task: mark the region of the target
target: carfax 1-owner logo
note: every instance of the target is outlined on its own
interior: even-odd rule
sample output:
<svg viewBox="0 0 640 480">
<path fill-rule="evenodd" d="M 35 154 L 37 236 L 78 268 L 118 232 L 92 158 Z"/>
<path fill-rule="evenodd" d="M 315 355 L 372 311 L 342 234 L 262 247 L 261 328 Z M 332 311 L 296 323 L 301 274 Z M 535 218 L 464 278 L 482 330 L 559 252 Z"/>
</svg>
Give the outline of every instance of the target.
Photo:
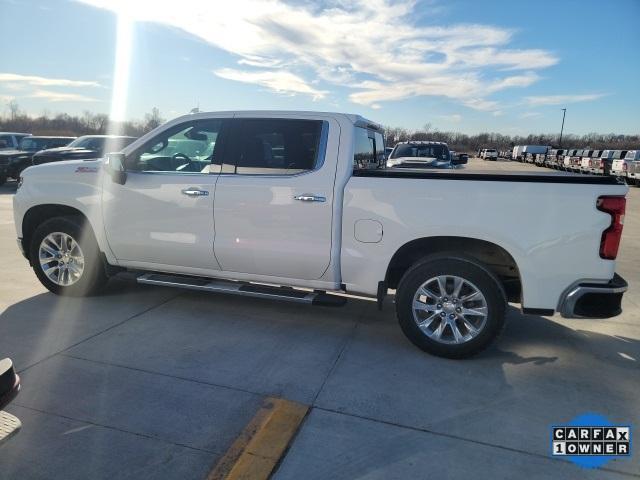
<svg viewBox="0 0 640 480">
<path fill-rule="evenodd" d="M 597 414 L 584 414 L 574 419 L 566 425 L 552 425 L 551 451 L 553 456 L 566 457 L 578 465 L 587 468 L 598 468 L 615 458 L 622 458 L 631 456 L 632 442 L 632 429 L 630 425 L 617 425 L 612 423 L 604 416 Z"/>
</svg>

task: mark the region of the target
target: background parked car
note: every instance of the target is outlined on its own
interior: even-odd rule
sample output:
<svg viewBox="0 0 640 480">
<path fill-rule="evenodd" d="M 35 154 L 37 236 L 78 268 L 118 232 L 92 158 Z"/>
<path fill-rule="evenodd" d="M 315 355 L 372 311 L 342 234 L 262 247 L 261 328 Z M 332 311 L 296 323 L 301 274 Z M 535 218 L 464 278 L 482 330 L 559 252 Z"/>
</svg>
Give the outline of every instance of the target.
<svg viewBox="0 0 640 480">
<path fill-rule="evenodd" d="M 389 158 L 390 155 L 393 150 L 394 147 L 385 147 L 385 160 Z"/>
<path fill-rule="evenodd" d="M 602 154 L 602 150 L 592 150 L 588 157 L 583 157 L 581 163 L 581 173 L 587 174 L 591 174 L 596 173 L 599 167 L 600 159 L 600 155 Z"/>
<path fill-rule="evenodd" d="M 603 150 L 600 156 L 600 160 L 597 173 L 603 175 L 610 175 L 611 166 L 613 161 L 613 156 L 615 152 L 614 150 Z"/>
<path fill-rule="evenodd" d="M 52 148 L 40 151 L 33 155 L 33 165 L 64 160 L 100 158 L 106 153 L 113 152 L 117 152 L 134 141 L 136 137 L 125 136 L 93 135 L 86 135 L 78 138 L 64 147 Z"/>
<path fill-rule="evenodd" d="M 578 153 L 581 150 L 575 149 L 569 149 L 563 158 L 562 167 L 563 170 L 570 171 L 572 170 L 572 163 L 573 159 L 577 157 Z"/>
<path fill-rule="evenodd" d="M 520 145 L 521 146 L 514 146 L 513 148 L 512 155 L 512 159 L 518 161 L 522 161 L 523 159 L 522 153 L 523 153 L 524 146 Z"/>
<path fill-rule="evenodd" d="M 627 152 L 625 156 L 625 160 L 627 163 L 627 179 L 628 183 L 635 185 L 639 185 L 640 175 L 640 150 L 632 150 Z"/>
<path fill-rule="evenodd" d="M 72 141 L 77 137 L 45 136 L 26 136 L 21 139 L 18 150 L 10 150 L 0 151 L 0 185 L 4 184 L 8 178 L 18 179 L 21 172 L 27 167 L 32 165 L 32 158 L 35 153 L 41 150 L 49 148 L 64 146 Z"/>
<path fill-rule="evenodd" d="M 0 151 L 13 150 L 17 149 L 19 146 L 20 140 L 25 137 L 32 134 L 26 133 L 4 132 L 0 132 Z"/>
<path fill-rule="evenodd" d="M 545 164 L 547 167 L 557 169 L 559 168 L 564 156 L 566 149 L 551 149 L 548 154 Z"/>
<path fill-rule="evenodd" d="M 447 144 L 443 142 L 421 141 L 411 141 L 407 142 L 401 142 L 396 145 L 387 162 L 387 168 L 417 168 L 440 169 L 448 169 L 457 164 L 457 159 L 452 161 Z"/>
<path fill-rule="evenodd" d="M 498 157 L 498 153 L 496 149 L 483 149 L 481 153 L 481 158 L 484 160 L 492 160 L 497 161 Z"/>
<path fill-rule="evenodd" d="M 581 173 L 590 173 L 589 168 L 590 170 L 591 157 L 595 150 L 584 149 L 581 154 L 580 158 L 580 162 L 577 166 L 577 170 Z"/>
<path fill-rule="evenodd" d="M 613 154 L 612 160 L 612 164 L 610 174 L 619 177 L 626 178 L 627 176 L 628 164 L 625 158 L 628 150 L 615 150 Z"/>
<path fill-rule="evenodd" d="M 451 150 L 450 153 L 451 160 L 451 164 L 452 168 L 463 168 L 462 165 L 468 163 L 468 154 L 464 153 L 458 152 Z"/>
</svg>

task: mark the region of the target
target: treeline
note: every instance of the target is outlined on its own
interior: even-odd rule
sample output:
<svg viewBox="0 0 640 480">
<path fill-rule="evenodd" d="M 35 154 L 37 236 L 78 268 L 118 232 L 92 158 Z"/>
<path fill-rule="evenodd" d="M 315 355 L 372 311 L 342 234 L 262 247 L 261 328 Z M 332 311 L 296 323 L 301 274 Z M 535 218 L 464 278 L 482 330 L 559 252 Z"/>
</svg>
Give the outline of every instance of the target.
<svg viewBox="0 0 640 480">
<path fill-rule="evenodd" d="M 432 129 L 430 125 L 426 125 L 421 129 L 412 131 L 403 128 L 391 127 L 385 127 L 386 140 L 387 146 L 393 146 L 397 141 L 418 140 L 425 140 L 446 142 L 450 149 L 461 152 L 474 152 L 482 148 L 494 148 L 498 150 L 510 150 L 516 145 L 549 145 L 555 148 L 559 148 L 559 135 L 543 134 L 531 134 L 526 136 L 518 135 L 513 136 L 496 133 L 483 133 L 471 135 L 455 132 L 449 132 Z M 563 148 L 588 148 L 599 149 L 632 150 L 640 149 L 640 135 L 631 135 L 590 133 L 582 136 L 570 134 L 563 135 L 562 144 Z"/>
<path fill-rule="evenodd" d="M 30 116 L 22 112 L 16 103 L 12 101 L 7 104 L 10 113 L 0 117 L 0 131 L 28 132 L 37 135 L 53 135 L 76 136 L 92 134 L 116 133 L 138 137 L 165 122 L 157 108 L 153 108 L 141 121 L 109 122 L 108 115 L 86 111 L 80 115 L 57 114 L 53 115 L 45 113 L 39 116 Z M 412 130 L 395 127 L 385 127 L 387 145 L 392 146 L 399 141 L 416 140 L 426 140 L 446 142 L 452 150 L 463 152 L 473 152 L 483 148 L 494 148 L 498 150 L 510 150 L 515 145 L 525 145 L 529 144 L 559 146 L 559 135 L 543 134 L 522 136 L 518 135 L 514 136 L 495 133 L 483 133 L 472 135 L 456 132 L 440 131 L 427 124 L 422 129 Z M 624 149 L 640 149 L 640 135 L 631 135 L 590 133 L 582 136 L 569 134 L 563 135 L 562 144 L 565 148 Z"/>
<path fill-rule="evenodd" d="M 138 137 L 162 124 L 165 120 L 161 116 L 158 108 L 153 108 L 150 113 L 145 114 L 144 120 L 120 122 L 109 122 L 108 115 L 86 111 L 81 115 L 71 115 L 63 113 L 52 115 L 45 113 L 39 116 L 31 116 L 21 112 L 17 105 L 9 104 L 9 115 L 0 116 L 0 131 L 23 132 L 31 133 L 35 135 L 50 135 L 73 136 L 114 133 Z"/>
</svg>

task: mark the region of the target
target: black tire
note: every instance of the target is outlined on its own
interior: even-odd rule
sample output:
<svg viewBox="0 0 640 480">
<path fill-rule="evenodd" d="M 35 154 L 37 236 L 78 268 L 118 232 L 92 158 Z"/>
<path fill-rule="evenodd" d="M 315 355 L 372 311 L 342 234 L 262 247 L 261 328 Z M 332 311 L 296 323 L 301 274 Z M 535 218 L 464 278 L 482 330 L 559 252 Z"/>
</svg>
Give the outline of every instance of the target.
<svg viewBox="0 0 640 480">
<path fill-rule="evenodd" d="M 476 260 L 454 253 L 426 257 L 408 270 L 404 275 L 400 282 L 396 292 L 396 312 L 401 329 L 411 342 L 424 351 L 437 356 L 456 359 L 465 358 L 478 353 L 488 347 L 502 331 L 504 325 L 506 308 L 506 295 L 502 286 L 497 277 Z M 487 305 L 487 316 L 484 325 L 476 336 L 462 343 L 442 343 L 431 338 L 419 328 L 414 317 L 413 306 L 414 296 L 423 283 L 430 279 L 442 275 L 447 275 L 460 277 L 473 284 L 483 295 Z"/>
<path fill-rule="evenodd" d="M 108 279 L 97 242 L 89 224 L 80 217 L 74 216 L 53 217 L 39 225 L 32 236 L 29 251 L 29 256 L 34 272 L 42 284 L 50 291 L 58 295 L 69 296 L 88 296 L 98 292 L 106 283 Z M 79 279 L 72 284 L 67 286 L 60 285 L 51 280 L 44 272 L 39 259 L 39 250 L 43 239 L 53 232 L 65 233 L 74 239 L 79 245 L 84 257 L 84 267 Z"/>
<path fill-rule="evenodd" d="M 0 176 L 0 186 L 4 185 L 6 183 L 7 179 L 7 177 L 3 175 L 4 176 Z"/>
</svg>

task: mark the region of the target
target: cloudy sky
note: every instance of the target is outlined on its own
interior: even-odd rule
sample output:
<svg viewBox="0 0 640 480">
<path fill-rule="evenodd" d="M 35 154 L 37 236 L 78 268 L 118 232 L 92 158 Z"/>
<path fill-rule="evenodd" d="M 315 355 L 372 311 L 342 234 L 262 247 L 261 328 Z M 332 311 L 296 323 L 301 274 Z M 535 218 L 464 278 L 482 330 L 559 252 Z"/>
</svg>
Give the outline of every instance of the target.
<svg viewBox="0 0 640 480">
<path fill-rule="evenodd" d="M 357 112 L 383 124 L 417 129 L 428 122 L 435 128 L 465 132 L 496 131 L 504 133 L 554 132 L 559 129 L 562 107 L 568 108 L 566 130 L 573 133 L 601 132 L 640 133 L 639 57 L 640 45 L 640 0 L 597 1 L 359 0 L 296 1 L 272 0 L 182 0 L 178 2 L 159 0 L 0 0 L 0 43 L 3 53 L 0 65 L 0 100 L 5 114 L 7 100 L 15 99 L 23 110 L 33 114 L 90 111 L 110 113 L 115 117 L 140 118 L 154 106 L 167 118 L 180 115 L 199 105 L 201 110 L 250 109 L 295 109 Z"/>
</svg>

